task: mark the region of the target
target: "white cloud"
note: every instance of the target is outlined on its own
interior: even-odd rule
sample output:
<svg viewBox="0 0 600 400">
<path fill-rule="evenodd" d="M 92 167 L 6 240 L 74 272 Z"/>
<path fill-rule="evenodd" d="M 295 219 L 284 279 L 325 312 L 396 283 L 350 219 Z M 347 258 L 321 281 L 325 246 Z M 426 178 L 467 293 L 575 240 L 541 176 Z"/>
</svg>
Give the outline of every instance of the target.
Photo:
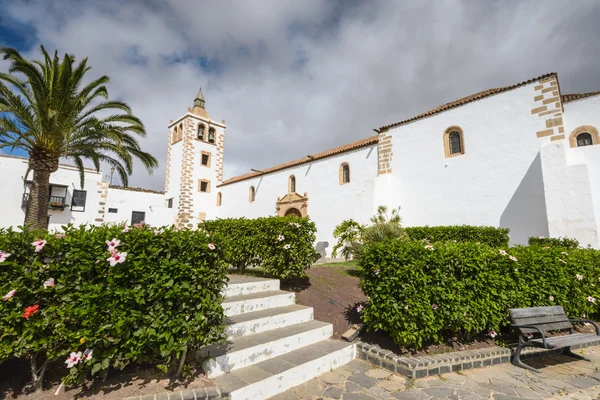
<svg viewBox="0 0 600 400">
<path fill-rule="evenodd" d="M 166 2 L 69 1 L 55 2 L 38 1 L 7 4 L 5 11 L 15 18 L 34 25 L 39 43 L 80 57 L 89 56 L 93 74 L 111 76 L 110 94 L 126 100 L 143 120 L 149 133 L 143 147 L 157 156 L 162 165 L 151 178 L 138 166 L 130 184 L 161 189 L 163 185 L 168 121 L 179 117 L 190 105 L 199 86 L 203 87 L 209 113 L 217 120 L 227 119 L 225 176 L 262 168 L 372 135 L 372 128 L 403 119 L 449 101 L 491 87 L 510 84 L 552 71 L 559 71 L 563 92 L 600 90 L 600 74 L 595 46 L 599 37 L 595 22 L 600 15 L 599 4 L 593 1 L 563 2 L 478 2 L 467 0 L 416 2 L 251 1 L 200 2 L 193 0 L 174 0 Z M 36 45 L 28 56 L 39 57 Z"/>
</svg>

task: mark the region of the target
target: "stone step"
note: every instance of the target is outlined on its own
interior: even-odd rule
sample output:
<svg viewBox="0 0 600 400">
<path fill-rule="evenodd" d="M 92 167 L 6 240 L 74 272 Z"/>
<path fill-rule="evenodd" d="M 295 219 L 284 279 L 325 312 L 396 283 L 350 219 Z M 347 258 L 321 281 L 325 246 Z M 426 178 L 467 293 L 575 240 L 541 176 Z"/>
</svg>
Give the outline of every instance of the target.
<svg viewBox="0 0 600 400">
<path fill-rule="evenodd" d="M 313 318 L 313 308 L 296 304 L 241 314 L 225 318 L 226 327 L 225 332 L 229 338 L 233 338 L 247 336 L 312 320 Z"/>
<path fill-rule="evenodd" d="M 240 314 L 258 311 L 295 304 L 295 294 L 287 291 L 275 290 L 234 296 L 225 298 L 224 302 L 222 304 L 225 310 L 225 316 L 229 317 Z"/>
<path fill-rule="evenodd" d="M 287 353 L 232 372 L 218 377 L 215 380 L 222 392 L 223 397 L 230 396 L 230 400 L 260 400 L 269 398 L 308 381 L 313 378 L 347 363 L 354 359 L 356 354 L 355 344 L 330 339 L 306 346 Z"/>
<path fill-rule="evenodd" d="M 289 352 L 308 345 L 325 340 L 333 334 L 333 328 L 331 324 L 313 320 L 252 335 L 228 340 L 226 346 L 214 345 L 207 346 L 199 350 L 200 357 L 210 356 L 211 358 L 203 363 L 203 368 L 207 375 L 212 378 L 222 374 L 252 365 L 257 363 Z"/>
<path fill-rule="evenodd" d="M 280 280 L 274 279 L 238 275 L 229 275 L 229 282 L 224 291 L 224 295 L 228 297 L 244 295 L 254 293 L 279 290 L 280 288 Z"/>
</svg>

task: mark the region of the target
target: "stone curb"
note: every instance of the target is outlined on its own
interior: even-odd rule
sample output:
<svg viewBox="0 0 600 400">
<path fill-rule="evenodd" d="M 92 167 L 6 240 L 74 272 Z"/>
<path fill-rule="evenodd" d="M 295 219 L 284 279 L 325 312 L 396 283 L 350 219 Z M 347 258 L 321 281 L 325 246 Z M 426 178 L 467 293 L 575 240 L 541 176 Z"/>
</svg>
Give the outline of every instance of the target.
<svg viewBox="0 0 600 400">
<path fill-rule="evenodd" d="M 429 376 L 437 376 L 441 374 L 508 363 L 511 361 L 513 350 L 497 346 L 481 349 L 449 353 L 420 357 L 401 357 L 391 351 L 382 349 L 378 346 L 361 342 L 357 342 L 357 357 L 373 364 L 411 379 L 423 378 Z M 539 358 L 562 353 L 563 349 L 543 349 L 530 347 L 523 350 L 521 354 L 521 359 Z M 600 337 L 597 341 L 583 345 L 571 346 L 572 350 L 600 345 Z"/>
<path fill-rule="evenodd" d="M 127 397 L 121 400 L 213 400 L 224 399 L 221 396 L 221 392 L 218 387 L 214 386 L 209 387 L 192 389 L 188 389 L 172 392 L 166 392 L 155 394 L 151 394 L 139 396 Z"/>
</svg>

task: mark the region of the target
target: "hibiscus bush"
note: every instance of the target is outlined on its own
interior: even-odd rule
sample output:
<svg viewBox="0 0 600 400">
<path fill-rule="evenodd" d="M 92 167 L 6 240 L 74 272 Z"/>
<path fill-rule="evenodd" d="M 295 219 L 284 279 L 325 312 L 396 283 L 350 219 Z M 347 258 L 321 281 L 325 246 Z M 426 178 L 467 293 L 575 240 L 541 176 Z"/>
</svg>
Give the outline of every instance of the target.
<svg viewBox="0 0 600 400">
<path fill-rule="evenodd" d="M 529 245 L 545 246 L 550 247 L 559 247 L 567 249 L 571 249 L 578 248 L 580 243 L 577 239 L 564 237 L 554 238 L 546 238 L 541 236 L 539 237 L 530 237 L 528 240 Z"/>
<path fill-rule="evenodd" d="M 35 385 L 41 387 L 44 372 L 55 360 L 71 369 L 64 380 L 67 384 L 79 383 L 86 375 L 105 376 L 111 368 L 121 369 L 130 363 L 150 363 L 175 374 L 190 373 L 195 363 L 194 352 L 202 346 L 224 340 L 222 290 L 227 280 L 227 264 L 222 260 L 221 245 L 217 239 L 188 230 L 175 230 L 169 227 L 158 229 L 142 225 L 131 229 L 118 226 L 66 226 L 63 233 L 54 234 L 43 231 L 16 231 L 9 229 L 0 230 L 0 312 L 0 362 L 11 357 L 29 359 Z"/>
<path fill-rule="evenodd" d="M 360 286 L 369 299 L 368 304 L 359 312 L 368 329 L 385 331 L 401 346 L 420 348 L 431 343 L 440 343 L 449 338 L 456 337 L 467 340 L 483 333 L 498 331 L 510 323 L 508 308 L 562 305 L 571 318 L 585 317 L 600 318 L 596 297 L 600 299 L 600 251 L 589 249 L 566 250 L 559 248 L 532 246 L 518 246 L 510 248 L 495 248 L 484 244 L 444 242 L 436 243 L 397 240 L 370 244 L 364 249 L 360 262 Z"/>
<path fill-rule="evenodd" d="M 456 226 L 426 226 L 406 227 L 405 230 L 409 237 L 414 240 L 427 240 L 431 242 L 455 241 L 458 242 L 477 242 L 491 246 L 500 247 L 506 247 L 509 243 L 509 229 L 487 226 L 454 225 Z"/>
<path fill-rule="evenodd" d="M 290 216 L 286 217 L 269 217 L 253 219 L 238 218 L 222 219 L 204 221 L 201 226 L 204 232 L 218 237 L 223 245 L 223 256 L 230 265 L 240 270 L 250 267 L 261 267 L 266 275 L 279 279 L 302 278 L 306 277 L 306 271 L 315 260 L 315 252 L 314 247 L 316 228 L 315 224 L 307 218 Z"/>
</svg>

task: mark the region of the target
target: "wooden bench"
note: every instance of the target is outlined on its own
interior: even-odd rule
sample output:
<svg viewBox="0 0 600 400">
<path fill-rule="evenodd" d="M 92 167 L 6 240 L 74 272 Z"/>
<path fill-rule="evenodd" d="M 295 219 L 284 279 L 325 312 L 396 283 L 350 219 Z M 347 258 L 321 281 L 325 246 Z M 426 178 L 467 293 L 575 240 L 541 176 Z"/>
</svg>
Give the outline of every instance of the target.
<svg viewBox="0 0 600 400">
<path fill-rule="evenodd" d="M 526 347 L 536 347 L 548 349 L 564 349 L 563 354 L 579 359 L 588 360 L 581 356 L 574 353 L 570 350 L 571 346 L 600 341 L 600 328 L 596 323 L 590 320 L 581 320 L 569 319 L 566 315 L 562 306 L 552 306 L 550 307 L 538 307 L 514 309 L 509 310 L 510 316 L 512 323 L 511 328 L 515 329 L 520 332 L 518 346 L 513 357 L 512 363 L 513 365 L 539 372 L 534 368 L 523 363 L 520 359 L 522 349 Z M 574 334 L 573 322 L 587 322 L 593 324 L 595 328 L 596 334 Z M 545 332 L 561 330 L 565 330 L 569 329 L 569 334 L 560 336 L 546 337 Z"/>
</svg>

